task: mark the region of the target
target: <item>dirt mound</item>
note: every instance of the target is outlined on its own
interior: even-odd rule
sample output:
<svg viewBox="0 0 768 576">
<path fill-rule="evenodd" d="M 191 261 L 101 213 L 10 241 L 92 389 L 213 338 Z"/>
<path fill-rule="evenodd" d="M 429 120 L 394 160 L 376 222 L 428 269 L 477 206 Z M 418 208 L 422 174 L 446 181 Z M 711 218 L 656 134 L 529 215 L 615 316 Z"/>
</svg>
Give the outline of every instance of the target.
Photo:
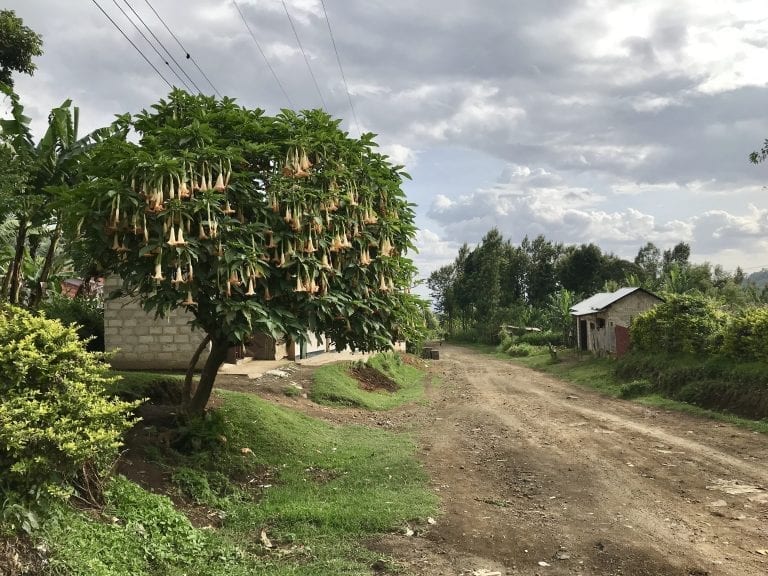
<svg viewBox="0 0 768 576">
<path fill-rule="evenodd" d="M 371 366 L 365 365 L 355 365 L 350 370 L 350 375 L 358 381 L 362 389 L 369 391 L 384 391 L 393 392 L 397 391 L 399 387 L 397 383 Z"/>
</svg>

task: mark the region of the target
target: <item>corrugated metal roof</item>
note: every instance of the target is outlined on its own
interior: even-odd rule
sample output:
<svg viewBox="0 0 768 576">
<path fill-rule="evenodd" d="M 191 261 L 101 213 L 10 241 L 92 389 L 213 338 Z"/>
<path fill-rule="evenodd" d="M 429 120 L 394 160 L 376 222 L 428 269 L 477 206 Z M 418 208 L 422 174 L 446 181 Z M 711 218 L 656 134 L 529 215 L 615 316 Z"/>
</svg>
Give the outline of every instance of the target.
<svg viewBox="0 0 768 576">
<path fill-rule="evenodd" d="M 612 293 L 598 293 L 584 300 L 573 306 L 570 310 L 572 315 L 578 316 L 592 314 L 603 310 L 619 300 L 638 290 L 643 290 L 639 287 L 624 287 Z"/>
</svg>

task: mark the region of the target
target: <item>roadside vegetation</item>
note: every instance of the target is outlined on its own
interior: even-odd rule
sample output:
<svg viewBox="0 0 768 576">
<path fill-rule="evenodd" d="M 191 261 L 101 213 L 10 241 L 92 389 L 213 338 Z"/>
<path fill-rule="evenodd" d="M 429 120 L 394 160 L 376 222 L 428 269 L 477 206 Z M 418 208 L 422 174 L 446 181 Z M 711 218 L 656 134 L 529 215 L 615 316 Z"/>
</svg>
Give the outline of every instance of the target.
<svg viewBox="0 0 768 576">
<path fill-rule="evenodd" d="M 232 392 L 217 392 L 219 407 L 204 421 L 181 433 L 170 446 L 149 443 L 144 454 L 167 481 L 152 488 L 168 495 L 152 493 L 119 475 L 108 482 L 104 509 L 83 512 L 61 504 L 41 533 L 51 553 L 50 563 L 67 575 L 179 574 L 222 575 L 226 574 L 307 575 L 368 574 L 373 563 L 386 560 L 364 548 L 365 539 L 376 533 L 402 529 L 435 513 L 436 499 L 426 488 L 426 476 L 414 458 L 414 444 L 405 436 L 358 426 L 334 426 L 275 405 L 251 395 Z"/>
<path fill-rule="evenodd" d="M 676 402 L 684 410 L 708 410 L 756 421 L 768 419 L 768 290 L 761 272 L 747 277 L 739 267 L 732 273 L 710 263 L 690 263 L 690 246 L 683 241 L 664 251 L 650 242 L 640 248 L 632 261 L 604 252 L 596 245 L 567 246 L 539 236 L 514 245 L 493 228 L 476 247 L 461 246 L 454 263 L 434 271 L 427 282 L 447 339 L 467 345 L 478 346 L 497 354 L 618 396 L 669 406 Z M 598 292 L 611 292 L 623 286 L 641 287 L 660 295 L 666 302 L 633 319 L 631 331 L 632 352 L 618 361 L 577 357 L 568 352 L 575 347 L 575 324 L 569 310 L 576 303 Z M 754 160 L 763 160 L 762 152 Z"/>
<path fill-rule="evenodd" d="M 249 394 L 218 390 L 207 416 L 178 425 L 163 407 L 175 402 L 183 385 L 183 375 L 110 371 L 77 340 L 74 329 L 12 308 L 0 316 L 0 362 L 12 374 L 11 354 L 20 351 L 27 360 L 18 379 L 40 377 L 40 388 L 54 391 L 45 374 L 56 372 L 64 377 L 64 390 L 46 401 L 13 384 L 2 389 L 4 400 L 0 413 L 0 457 L 5 468 L 15 472 L 2 480 L 3 514 L 0 520 L 0 542 L 12 552 L 0 556 L 0 571 L 73 576 L 164 575 L 309 575 L 370 574 L 371 566 L 386 567 L 389 561 L 364 546 L 374 534 L 417 526 L 436 513 L 437 501 L 415 456 L 415 444 L 407 436 L 361 426 L 332 425 Z M 371 396 L 395 399 L 391 406 L 422 396 L 424 373 L 395 354 L 380 354 L 365 363 L 366 370 L 394 383 L 399 390 L 365 392 Z M 130 410 L 145 418 L 125 436 L 128 452 L 116 463 L 122 434 L 136 421 Z M 93 446 L 74 437 L 72 430 L 84 425 L 93 427 Z M 64 367 L 78 374 L 91 369 L 90 384 L 71 382 Z M 333 383 L 338 372 L 325 369 L 326 387 L 344 389 L 348 382 Z M 355 365 L 345 364 L 340 375 Z M 137 407 L 142 399 L 151 403 Z"/>
<path fill-rule="evenodd" d="M 696 413 L 740 423 L 753 429 L 768 432 L 768 365 L 766 361 L 768 346 L 768 310 L 758 307 L 730 310 L 701 295 L 669 295 L 667 301 L 640 315 L 634 320 L 630 329 L 633 346 L 632 352 L 617 360 L 527 344 L 507 334 L 501 334 L 499 345 L 494 350 L 495 354 L 515 357 L 517 362 L 621 398 L 632 398 L 644 403 Z"/>
<path fill-rule="evenodd" d="M 367 361 L 336 363 L 323 366 L 316 371 L 310 397 L 313 401 L 324 404 L 358 407 L 377 411 L 390 409 L 403 404 L 421 399 L 424 394 L 425 374 L 411 363 L 405 362 L 400 354 L 385 353 L 375 355 Z"/>
</svg>

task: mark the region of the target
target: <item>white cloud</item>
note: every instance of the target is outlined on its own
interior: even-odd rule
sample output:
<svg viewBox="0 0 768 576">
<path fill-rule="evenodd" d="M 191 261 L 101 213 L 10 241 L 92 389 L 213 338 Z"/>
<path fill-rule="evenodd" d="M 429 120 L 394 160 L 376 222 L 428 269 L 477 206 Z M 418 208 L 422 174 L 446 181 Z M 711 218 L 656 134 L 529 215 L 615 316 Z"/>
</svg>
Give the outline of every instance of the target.
<svg viewBox="0 0 768 576">
<path fill-rule="evenodd" d="M 406 170 L 411 169 L 416 166 L 418 157 L 417 152 L 408 147 L 401 144 L 393 143 L 393 144 L 380 145 L 380 151 L 389 157 L 389 161 L 394 164 L 405 166 Z"/>
</svg>

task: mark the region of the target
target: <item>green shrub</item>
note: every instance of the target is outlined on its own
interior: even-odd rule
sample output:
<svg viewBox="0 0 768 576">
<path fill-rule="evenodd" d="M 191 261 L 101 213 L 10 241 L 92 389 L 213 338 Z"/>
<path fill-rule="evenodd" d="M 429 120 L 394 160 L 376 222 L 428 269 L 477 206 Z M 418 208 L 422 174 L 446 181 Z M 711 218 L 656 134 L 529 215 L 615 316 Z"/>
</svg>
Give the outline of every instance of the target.
<svg viewBox="0 0 768 576">
<path fill-rule="evenodd" d="M 509 356 L 516 357 L 526 357 L 536 353 L 537 352 L 536 348 L 528 344 L 514 344 L 505 351 Z"/>
<path fill-rule="evenodd" d="M 517 343 L 525 343 L 534 346 L 547 346 L 550 344 L 554 346 L 560 346 L 564 345 L 563 334 L 551 331 L 533 332 L 526 332 L 517 338 Z"/>
<path fill-rule="evenodd" d="M 47 318 L 60 320 L 65 325 L 75 324 L 78 336 L 87 343 L 87 350 L 92 351 L 105 351 L 104 334 L 104 311 L 100 300 L 96 298 L 88 298 L 82 297 L 70 298 L 57 294 L 53 294 L 41 305 L 41 310 Z"/>
<path fill-rule="evenodd" d="M 649 395 L 655 391 L 652 383 L 645 379 L 637 379 L 621 384 L 619 391 L 619 397 L 626 399 Z"/>
<path fill-rule="evenodd" d="M 757 307 L 744 310 L 738 315 L 732 318 L 725 330 L 723 346 L 723 352 L 733 358 L 745 360 L 768 361 L 768 307 Z"/>
<path fill-rule="evenodd" d="M 147 400 L 156 404 L 172 404 L 176 405 L 181 403 L 184 380 L 184 375 L 156 373 L 135 371 L 118 371 L 113 373 L 121 377 L 108 386 L 109 393 L 117 396 L 123 400 L 128 401 Z"/>
<path fill-rule="evenodd" d="M 514 343 L 512 336 L 504 332 L 501 338 L 500 342 L 497 346 L 497 352 L 504 352 L 511 347 Z"/>
<path fill-rule="evenodd" d="M 723 329 L 725 322 L 725 315 L 710 298 L 696 295 L 671 295 L 668 300 L 652 309 L 637 316 L 633 321 L 631 327 L 631 337 L 634 346 L 638 351 L 677 354 L 705 354 L 719 351 L 722 343 Z"/>
<path fill-rule="evenodd" d="M 621 395 L 627 397 L 657 393 L 668 398 L 697 405 L 705 408 L 730 412 L 744 417 L 757 419 L 768 418 L 768 373 L 763 362 L 748 363 L 721 357 L 702 358 L 694 356 L 656 354 L 645 354 L 635 351 L 617 361 L 615 371 L 618 378 L 631 381 L 636 380 L 648 383 L 641 388 L 632 382 L 623 385 Z"/>
<path fill-rule="evenodd" d="M 24 310 L 3 305 L 0 309 L 0 394 L 0 452 L 0 492 L 32 493 L 65 496 L 70 492 L 69 483 L 85 468 L 96 474 L 105 472 L 116 458 L 122 434 L 132 425 L 127 413 L 135 404 L 109 399 L 104 390 L 115 378 L 108 376 L 109 368 L 96 354 L 87 352 L 73 327 L 65 327 L 60 322 L 35 316 Z"/>
</svg>

